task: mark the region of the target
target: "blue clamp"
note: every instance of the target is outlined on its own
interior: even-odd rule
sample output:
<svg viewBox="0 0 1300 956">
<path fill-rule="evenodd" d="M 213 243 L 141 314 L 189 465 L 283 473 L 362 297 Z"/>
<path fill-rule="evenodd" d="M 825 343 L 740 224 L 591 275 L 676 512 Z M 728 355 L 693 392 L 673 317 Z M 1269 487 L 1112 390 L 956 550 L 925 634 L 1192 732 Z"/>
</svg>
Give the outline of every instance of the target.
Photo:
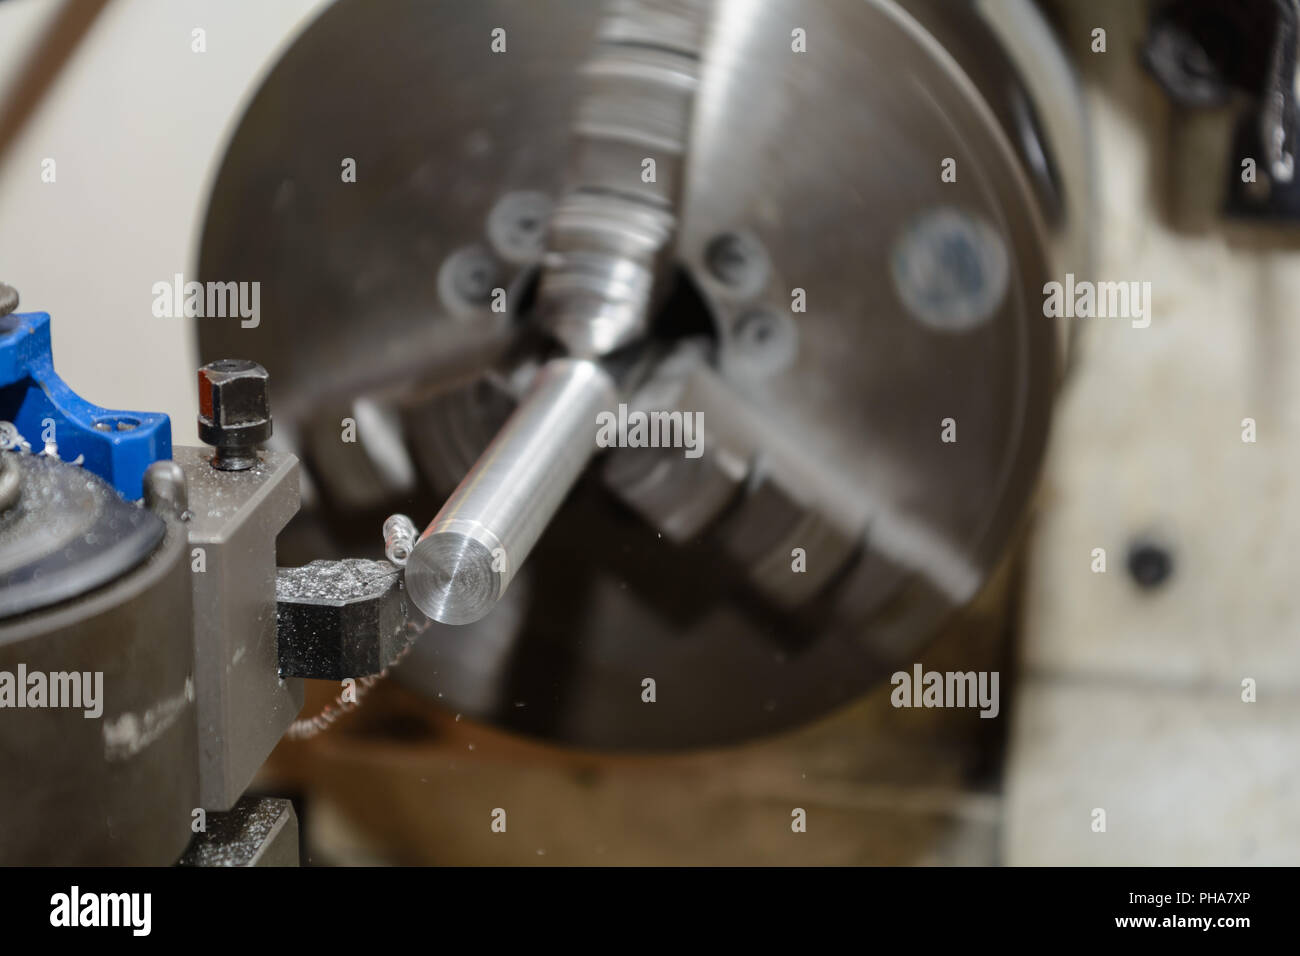
<svg viewBox="0 0 1300 956">
<path fill-rule="evenodd" d="M 74 393 L 54 371 L 48 313 L 28 313 L 0 316 L 0 420 L 11 422 L 35 451 L 45 447 L 47 438 L 53 438 L 59 458 L 72 461 L 81 456 L 83 466 L 112 485 L 125 499 L 136 500 L 143 496 L 142 481 L 145 470 L 155 461 L 171 458 L 170 420 L 166 414 L 111 410 L 89 403 Z"/>
</svg>

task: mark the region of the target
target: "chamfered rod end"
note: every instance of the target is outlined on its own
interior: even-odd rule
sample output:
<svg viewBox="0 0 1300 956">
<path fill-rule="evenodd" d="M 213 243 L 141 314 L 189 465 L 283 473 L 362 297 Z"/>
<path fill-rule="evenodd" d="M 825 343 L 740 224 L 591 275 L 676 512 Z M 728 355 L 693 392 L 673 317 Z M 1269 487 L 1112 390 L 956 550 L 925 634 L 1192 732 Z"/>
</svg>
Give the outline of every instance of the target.
<svg viewBox="0 0 1300 956">
<path fill-rule="evenodd" d="M 409 598 L 429 617 L 443 624 L 466 624 L 484 617 L 500 598 L 595 452 L 598 417 L 618 398 L 614 380 L 596 361 L 559 357 L 543 365 L 521 403 L 410 551 L 405 570 Z"/>
</svg>

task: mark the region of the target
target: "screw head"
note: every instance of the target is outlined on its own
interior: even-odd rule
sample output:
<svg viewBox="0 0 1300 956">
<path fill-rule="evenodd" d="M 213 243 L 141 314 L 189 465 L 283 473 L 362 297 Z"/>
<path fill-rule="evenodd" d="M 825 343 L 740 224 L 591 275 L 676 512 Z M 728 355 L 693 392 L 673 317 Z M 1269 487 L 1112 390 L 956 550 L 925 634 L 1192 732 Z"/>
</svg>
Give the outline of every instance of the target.
<svg viewBox="0 0 1300 956">
<path fill-rule="evenodd" d="M 713 278 L 727 288 L 735 297 L 746 298 L 757 295 L 766 285 L 770 271 L 770 264 L 765 250 L 757 238 L 745 232 L 727 232 L 713 238 L 704 251 L 705 264 Z"/>
<path fill-rule="evenodd" d="M 213 461 L 214 466 L 226 470 L 244 470 L 256 463 L 256 447 L 269 439 L 272 433 L 272 422 L 269 404 L 269 377 L 263 366 L 249 360 L 223 359 L 205 365 L 198 370 L 199 401 L 198 431 L 200 439 L 216 448 L 217 454 Z"/>
<path fill-rule="evenodd" d="M 519 265 L 529 265 L 540 260 L 545 250 L 545 239 L 554 204 L 548 194 L 532 191 L 519 191 L 506 194 L 498 201 L 489 214 L 487 222 L 488 237 L 497 254 L 507 262 Z"/>
<path fill-rule="evenodd" d="M 16 310 L 19 304 L 19 295 L 16 289 L 6 283 L 0 282 L 0 319 L 8 315 Z"/>
</svg>

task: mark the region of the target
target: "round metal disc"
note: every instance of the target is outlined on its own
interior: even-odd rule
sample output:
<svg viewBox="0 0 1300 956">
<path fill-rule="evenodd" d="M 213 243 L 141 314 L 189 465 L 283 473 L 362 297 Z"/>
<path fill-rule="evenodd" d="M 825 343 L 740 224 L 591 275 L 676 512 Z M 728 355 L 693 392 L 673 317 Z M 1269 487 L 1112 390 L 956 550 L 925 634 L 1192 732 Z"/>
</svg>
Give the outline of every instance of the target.
<svg viewBox="0 0 1300 956">
<path fill-rule="evenodd" d="M 863 499 L 873 518 L 859 559 L 834 588 L 799 615 L 773 614 L 701 545 L 674 546 L 616 501 L 594 474 L 584 478 L 497 608 L 483 622 L 460 628 L 434 624 L 401 669 L 403 678 L 453 709 L 517 730 L 582 745 L 651 748 L 708 745 L 772 732 L 826 712 L 912 660 L 944 616 L 977 593 L 1004 551 L 1034 484 L 1058 370 L 1058 331 L 1040 310 L 1054 198 L 1049 157 L 992 35 L 963 4 L 727 0 L 719 4 L 703 58 L 677 260 L 711 317 L 719 372 L 781 439 Z M 367 395 L 401 411 L 405 443 L 426 485 L 416 495 L 371 502 L 363 547 L 376 549 L 382 513 L 402 510 L 424 523 L 501 421 L 500 397 L 480 384 L 451 392 L 509 347 L 526 315 L 494 313 L 448 283 L 446 270 L 468 260 L 488 263 L 482 280 L 521 290 L 536 266 L 519 234 L 502 237 L 500 203 L 544 206 L 562 186 L 571 128 L 599 10 L 590 2 L 337 2 L 305 31 L 263 84 L 234 136 L 213 191 L 201 252 L 202 279 L 261 281 L 261 325 L 206 318 L 200 325 L 204 358 L 250 357 L 270 370 L 277 421 L 304 436 L 304 451 L 325 493 L 373 467 L 362 444 L 339 441 L 339 414 Z M 761 250 L 762 270 L 749 275 L 718 253 L 737 236 Z M 327 523 L 341 549 L 357 547 L 337 495 Z M 492 29 L 506 30 L 507 53 L 491 52 Z M 644 678 L 656 680 L 655 706 L 642 701 Z M 791 49 L 794 29 L 805 30 L 807 53 Z M 807 309 L 791 311 L 800 289 Z"/>
<path fill-rule="evenodd" d="M 0 452 L 0 494 L 7 483 L 12 483 L 9 506 L 0 508 L 0 619 L 40 609 L 90 593 L 141 564 L 162 539 L 166 526 L 156 514 L 128 503 L 98 477 L 76 465 L 53 458 L 5 451 Z"/>
</svg>

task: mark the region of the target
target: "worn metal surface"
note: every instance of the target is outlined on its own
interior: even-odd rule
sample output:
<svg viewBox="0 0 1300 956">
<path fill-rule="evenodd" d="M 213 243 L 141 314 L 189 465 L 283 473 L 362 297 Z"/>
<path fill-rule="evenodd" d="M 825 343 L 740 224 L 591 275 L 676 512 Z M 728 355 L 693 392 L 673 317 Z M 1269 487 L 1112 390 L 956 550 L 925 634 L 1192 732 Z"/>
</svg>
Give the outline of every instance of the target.
<svg viewBox="0 0 1300 956">
<path fill-rule="evenodd" d="M 164 537 L 164 523 L 156 514 L 127 503 L 108 484 L 84 468 L 49 457 L 2 450 L 7 475 L 11 469 L 17 480 L 14 493 L 17 505 L 0 515 L 0 619 L 55 605 L 102 587 L 142 563 Z"/>
<path fill-rule="evenodd" d="M 211 810 L 225 810 L 233 805 L 303 705 L 301 680 L 280 680 L 276 635 L 275 537 L 299 507 L 298 462 L 291 454 L 260 452 L 257 465 L 240 472 L 213 469 L 206 448 L 176 448 L 175 458 L 188 479 L 190 518 L 188 525 L 194 599 L 194 661 L 200 738 L 199 767 L 201 806 Z"/>
<path fill-rule="evenodd" d="M 281 676 L 335 680 L 378 674 L 393 663 L 412 638 L 407 621 L 423 619 L 409 600 L 400 569 L 385 561 L 347 559 L 340 561 L 314 561 L 300 568 L 280 568 L 276 575 L 277 629 Z"/>
<path fill-rule="evenodd" d="M 591 482 L 582 481 L 490 617 L 415 646 L 402 676 L 452 706 L 525 732 L 586 744 L 650 747 L 710 744 L 777 730 L 838 706 L 915 652 L 944 616 L 976 594 L 1012 533 L 1035 478 L 1061 355 L 1056 326 L 1041 316 L 1041 286 L 1055 274 L 1066 231 L 1079 229 L 1074 156 L 1060 157 L 999 38 L 968 4 L 850 0 L 821 4 L 727 0 L 715 6 L 714 30 L 702 53 L 675 264 L 719 377 L 777 446 L 790 446 L 853 496 L 857 512 L 868 516 L 858 559 L 806 619 L 791 621 L 756 606 L 715 551 L 694 540 L 673 544 Z M 460 478 L 502 421 L 499 403 L 481 389 L 450 399 L 529 320 L 525 291 L 538 263 L 489 227 L 494 209 L 511 194 L 563 195 L 576 116 L 600 17 L 590 3 L 395 3 L 382 8 L 346 0 L 329 8 L 285 55 L 250 105 L 216 181 L 200 258 L 204 276 L 258 275 L 269 321 L 247 331 L 212 323 L 200 327 L 205 355 L 250 354 L 274 376 L 277 412 L 329 437 L 312 450 L 322 476 L 349 471 L 357 446 L 337 441 L 338 419 L 323 412 L 362 394 L 381 394 L 401 408 L 413 456 L 431 483 Z M 487 252 L 511 301 L 507 313 L 447 297 L 438 270 L 468 247 Z M 318 173 L 320 155 L 352 156 L 367 173 L 345 189 Z M 1005 271 L 954 270 L 964 281 L 943 286 L 945 254 L 962 262 L 1005 263 Z M 337 72 L 339 59 L 371 54 L 378 67 L 362 82 Z M 673 689 L 647 708 L 637 692 L 647 675 Z M 509 55 L 496 56 L 482 39 L 496 26 L 507 30 Z M 391 89 L 432 91 L 416 116 Z M 1040 29 L 1036 56 L 1054 63 L 1051 35 Z M 794 24 L 808 34 L 809 53 L 790 50 Z M 958 442 L 939 441 L 943 418 L 957 419 Z M 943 158 L 957 160 L 957 182 L 940 181 Z M 791 312 L 793 289 L 807 292 L 807 312 Z M 1061 128 L 1079 114 L 1057 110 L 1047 121 Z M 383 506 L 411 512 L 409 497 Z M 388 145 L 400 114 L 401 145 Z"/>
<path fill-rule="evenodd" d="M 278 798 L 245 796 L 229 811 L 207 813 L 205 832 L 196 834 L 178 862 L 180 866 L 207 867 L 295 867 L 299 865 L 299 830 L 297 817 L 290 800 Z"/>
<path fill-rule="evenodd" d="M 81 707 L 4 708 L 0 717 L 0 861 L 3 865 L 170 865 L 186 846 L 192 809 L 198 805 L 195 689 L 191 635 L 191 587 L 186 536 L 180 524 L 169 518 L 166 537 L 143 564 L 87 596 L 0 623 L 0 673 L 79 674 L 99 683 L 98 716 L 87 717 L 84 695 Z"/>
</svg>

